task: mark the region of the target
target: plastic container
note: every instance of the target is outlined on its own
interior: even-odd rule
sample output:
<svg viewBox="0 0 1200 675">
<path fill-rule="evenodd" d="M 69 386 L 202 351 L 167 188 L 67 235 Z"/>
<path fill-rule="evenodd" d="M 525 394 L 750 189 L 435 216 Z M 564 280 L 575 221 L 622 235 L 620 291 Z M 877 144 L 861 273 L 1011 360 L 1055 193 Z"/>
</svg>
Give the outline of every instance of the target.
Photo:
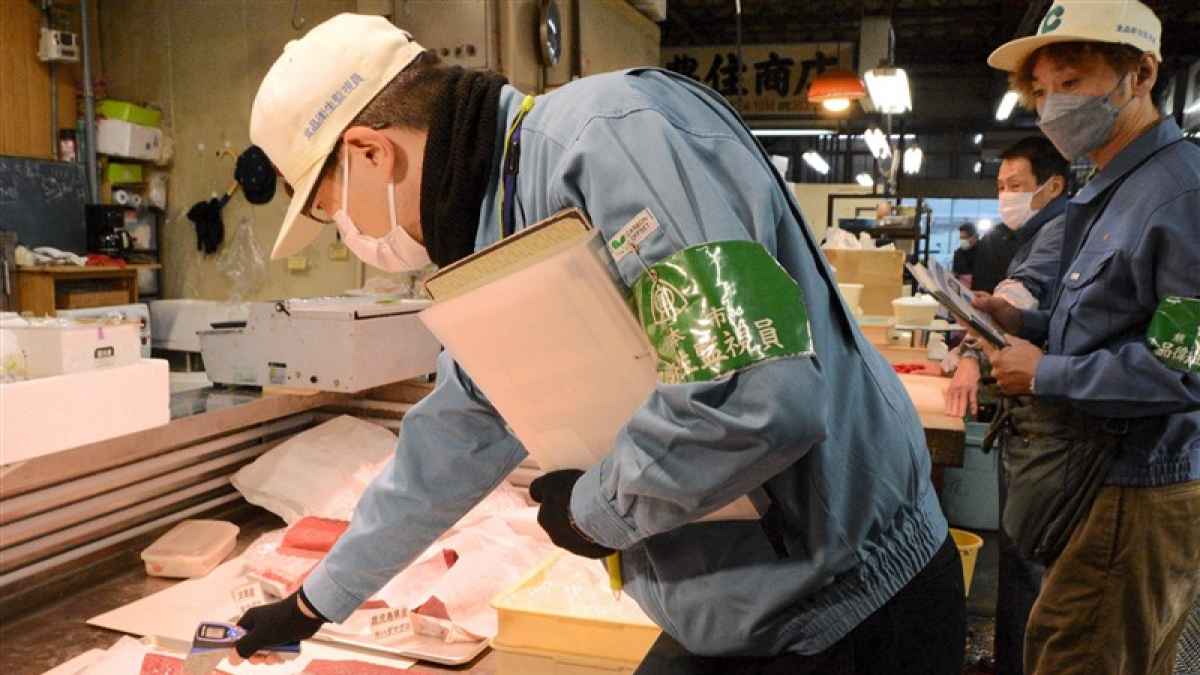
<svg viewBox="0 0 1200 675">
<path fill-rule="evenodd" d="M 206 575 L 219 565 L 235 548 L 239 527 L 224 521 L 190 519 L 179 523 L 142 552 L 141 557 L 145 563 L 147 575 L 175 578 L 192 578 Z"/>
<path fill-rule="evenodd" d="M 513 602 L 512 597 L 519 591 L 542 583 L 549 569 L 563 557 L 557 553 L 510 588 L 494 598 L 491 605 L 498 611 L 498 632 L 491 645 L 498 655 L 499 675 L 516 675 L 567 674 L 572 675 L 632 673 L 661 633 L 660 629 L 651 622 L 629 622 L 550 611 L 534 610 Z"/>
<path fill-rule="evenodd" d="M 114 120 L 119 120 L 149 127 L 159 127 L 161 123 L 161 111 L 137 105 L 130 102 L 113 99 L 105 99 L 98 102 L 96 106 L 96 112 L 98 116 Z"/>
<path fill-rule="evenodd" d="M 961 530 L 950 528 L 950 532 L 958 549 L 961 559 L 963 569 L 965 593 L 969 595 L 979 550 L 983 544 L 983 539 L 975 534 Z"/>
<path fill-rule="evenodd" d="M 106 368 L 122 367 L 136 363 L 142 358 L 140 324 L 132 322 L 111 323 L 78 321 L 66 326 L 53 321 L 45 324 L 9 328 L 24 356 L 24 364 L 27 378 L 40 378 Z"/>
<path fill-rule="evenodd" d="M 105 179 L 113 185 L 139 183 L 143 182 L 143 167 L 138 164 L 133 164 L 114 162 L 109 162 L 105 170 Z"/>
<path fill-rule="evenodd" d="M 891 302 L 896 326 L 927 326 L 933 322 L 939 305 L 937 301 L 928 296 L 898 297 Z"/>
</svg>

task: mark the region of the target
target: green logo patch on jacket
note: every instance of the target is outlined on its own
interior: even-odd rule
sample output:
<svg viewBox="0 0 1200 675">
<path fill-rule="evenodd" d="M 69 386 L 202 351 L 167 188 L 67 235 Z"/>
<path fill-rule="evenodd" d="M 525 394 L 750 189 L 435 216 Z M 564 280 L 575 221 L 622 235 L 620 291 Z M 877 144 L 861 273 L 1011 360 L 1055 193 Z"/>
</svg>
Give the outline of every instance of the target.
<svg viewBox="0 0 1200 675">
<path fill-rule="evenodd" d="M 1148 345 L 1158 359 L 1170 367 L 1179 370 L 1200 373 L 1200 299 L 1194 298 L 1168 297 L 1161 301 L 1150 324 L 1147 335 Z"/>
<path fill-rule="evenodd" d="M 699 245 L 681 250 L 648 268 L 632 286 L 634 310 L 656 352 L 659 380 L 668 384 L 709 381 L 765 360 L 812 354 L 811 329 L 801 289 L 760 243 L 747 241 L 726 241 Z"/>
</svg>

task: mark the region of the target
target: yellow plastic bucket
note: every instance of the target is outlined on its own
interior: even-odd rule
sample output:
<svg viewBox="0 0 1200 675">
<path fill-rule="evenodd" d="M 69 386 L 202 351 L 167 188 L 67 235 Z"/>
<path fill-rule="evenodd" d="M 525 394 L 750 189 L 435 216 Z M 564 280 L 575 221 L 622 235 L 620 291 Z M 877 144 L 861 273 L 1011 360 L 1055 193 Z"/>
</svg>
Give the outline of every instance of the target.
<svg viewBox="0 0 1200 675">
<path fill-rule="evenodd" d="M 950 528 L 950 532 L 958 549 L 960 556 L 963 570 L 965 593 L 969 595 L 979 551 L 983 544 L 982 538 L 972 533 L 966 531 Z"/>
</svg>

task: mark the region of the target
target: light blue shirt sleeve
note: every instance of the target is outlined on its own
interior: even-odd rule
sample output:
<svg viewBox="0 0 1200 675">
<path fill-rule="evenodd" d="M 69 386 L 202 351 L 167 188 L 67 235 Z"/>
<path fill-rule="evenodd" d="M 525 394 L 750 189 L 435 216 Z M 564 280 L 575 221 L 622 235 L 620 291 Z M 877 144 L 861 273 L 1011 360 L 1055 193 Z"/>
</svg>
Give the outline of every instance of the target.
<svg viewBox="0 0 1200 675">
<path fill-rule="evenodd" d="M 405 415 L 395 456 L 363 495 L 356 508 L 349 529 L 303 584 L 306 596 L 323 616 L 335 622 L 342 621 L 419 555 L 491 491 L 527 456 L 523 446 L 508 432 L 499 416 L 445 351 L 438 358 L 438 386 Z"/>
<path fill-rule="evenodd" d="M 1129 418 L 1164 415 L 1200 409 L 1200 375 L 1173 369 L 1157 359 L 1146 343 L 1143 333 L 1089 353 L 1077 355 L 1046 355 L 1038 366 L 1035 382 L 1037 395 L 1066 398 L 1084 412 L 1104 417 Z M 1200 231 L 1195 224 L 1200 208 L 1200 192 L 1187 192 L 1152 213 L 1141 241 L 1131 253 L 1136 298 L 1149 317 L 1163 299 L 1170 296 L 1195 297 L 1200 294 Z"/>
<path fill-rule="evenodd" d="M 753 490 L 801 458 L 825 438 L 829 403 L 821 368 L 815 356 L 764 361 L 713 382 L 660 385 L 617 436 L 612 452 L 578 481 L 572 494 L 571 513 L 578 527 L 597 542 L 623 550 L 648 537 L 692 522 Z M 756 148 L 730 130 L 701 124 L 699 128 L 681 126 L 655 110 L 644 109 L 618 117 L 594 119 L 565 153 L 558 178 L 560 207 L 582 206 L 607 237 L 641 209 L 648 208 L 660 223 L 660 232 L 642 245 L 641 258 L 649 265 L 683 248 L 708 241 L 756 239 L 775 255 L 775 231 L 788 205 L 769 172 L 773 171 Z"/>
</svg>

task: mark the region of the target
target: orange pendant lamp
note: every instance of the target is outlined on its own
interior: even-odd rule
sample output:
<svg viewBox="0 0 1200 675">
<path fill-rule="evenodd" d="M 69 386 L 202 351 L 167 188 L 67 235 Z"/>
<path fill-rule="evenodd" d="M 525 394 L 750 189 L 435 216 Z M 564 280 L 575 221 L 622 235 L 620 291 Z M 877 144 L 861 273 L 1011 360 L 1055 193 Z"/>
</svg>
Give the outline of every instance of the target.
<svg viewBox="0 0 1200 675">
<path fill-rule="evenodd" d="M 866 90 L 858 75 L 848 70 L 841 68 L 832 68 L 818 75 L 810 85 L 808 93 L 808 101 L 815 103 L 821 103 L 825 110 L 832 112 L 841 112 L 847 110 L 850 106 L 851 101 L 857 100 L 866 96 Z"/>
</svg>

